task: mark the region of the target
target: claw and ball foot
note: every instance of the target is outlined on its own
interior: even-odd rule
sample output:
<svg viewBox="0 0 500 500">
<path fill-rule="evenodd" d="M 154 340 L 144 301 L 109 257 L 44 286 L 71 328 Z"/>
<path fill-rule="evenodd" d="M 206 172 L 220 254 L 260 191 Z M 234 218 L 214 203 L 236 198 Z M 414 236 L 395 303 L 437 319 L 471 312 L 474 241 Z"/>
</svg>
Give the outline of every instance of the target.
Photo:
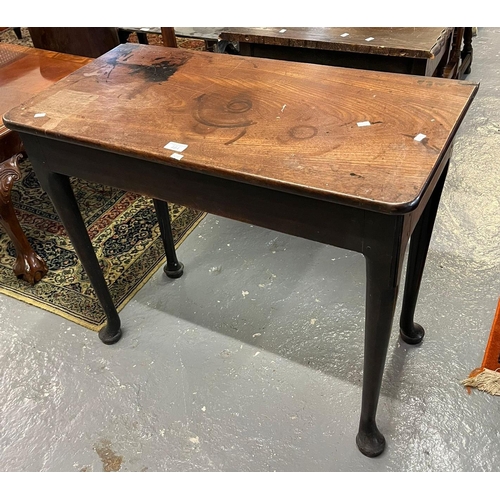
<svg viewBox="0 0 500 500">
<path fill-rule="evenodd" d="M 42 279 L 47 273 L 47 267 L 45 263 L 37 253 L 33 250 L 21 228 L 14 209 L 11 198 L 11 192 L 14 182 L 20 179 L 21 175 L 18 164 L 18 161 L 22 158 L 22 154 L 18 154 L 0 164 L 0 223 L 8 234 L 16 250 L 17 254 L 15 264 L 13 269 L 16 276 L 33 285 Z"/>
</svg>

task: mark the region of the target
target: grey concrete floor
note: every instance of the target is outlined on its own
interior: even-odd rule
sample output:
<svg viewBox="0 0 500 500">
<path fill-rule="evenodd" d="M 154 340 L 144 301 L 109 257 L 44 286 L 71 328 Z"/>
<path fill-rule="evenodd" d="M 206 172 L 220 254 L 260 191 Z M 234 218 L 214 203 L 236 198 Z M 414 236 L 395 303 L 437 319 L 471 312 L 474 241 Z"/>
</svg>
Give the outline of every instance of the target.
<svg viewBox="0 0 500 500">
<path fill-rule="evenodd" d="M 363 348 L 365 269 L 362 255 L 209 215 L 189 237 L 177 252 L 187 268 L 181 280 L 169 281 L 160 270 L 121 312 L 124 336 L 115 346 L 104 346 L 94 332 L 5 296 L 0 296 L 0 471 L 498 471 L 500 467 L 500 399 L 481 392 L 467 393 L 459 382 L 481 363 L 500 290 L 500 170 L 500 28 L 480 28 L 474 42 L 474 62 L 468 79 L 482 84 L 457 138 L 451 168 L 439 210 L 415 319 L 428 331 L 420 347 L 407 346 L 399 340 L 396 319 L 391 337 L 377 420 L 388 442 L 384 454 L 374 459 L 365 458 L 354 445 L 360 409 Z"/>
</svg>

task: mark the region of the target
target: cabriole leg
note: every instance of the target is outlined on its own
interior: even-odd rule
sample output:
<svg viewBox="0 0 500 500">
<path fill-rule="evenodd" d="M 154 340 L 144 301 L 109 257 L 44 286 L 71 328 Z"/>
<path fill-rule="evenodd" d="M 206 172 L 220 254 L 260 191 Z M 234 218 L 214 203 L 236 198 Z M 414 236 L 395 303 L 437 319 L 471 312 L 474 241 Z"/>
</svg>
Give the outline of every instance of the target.
<svg viewBox="0 0 500 500">
<path fill-rule="evenodd" d="M 14 156 L 8 160 L 0 163 L 0 223 L 9 236 L 16 250 L 16 259 L 13 270 L 16 276 L 33 285 L 38 282 L 46 275 L 48 270 L 44 261 L 32 248 L 18 221 L 11 199 L 11 192 L 14 181 L 19 180 L 21 176 L 18 163 L 23 155 L 19 154 Z"/>
</svg>

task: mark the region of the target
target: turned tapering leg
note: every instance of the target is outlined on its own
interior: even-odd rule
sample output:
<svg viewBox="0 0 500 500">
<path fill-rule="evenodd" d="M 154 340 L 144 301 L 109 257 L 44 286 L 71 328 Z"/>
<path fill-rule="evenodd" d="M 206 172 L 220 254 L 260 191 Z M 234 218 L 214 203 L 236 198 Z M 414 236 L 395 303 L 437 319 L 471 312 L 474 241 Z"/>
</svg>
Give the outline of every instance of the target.
<svg viewBox="0 0 500 500">
<path fill-rule="evenodd" d="M 182 263 L 178 261 L 176 253 L 174 241 L 172 233 L 168 203 L 160 200 L 155 199 L 153 200 L 162 238 L 165 250 L 167 263 L 164 267 L 164 271 L 167 276 L 171 278 L 179 278 L 183 273 L 184 267 Z"/>
<path fill-rule="evenodd" d="M 40 183 L 50 198 L 62 222 L 78 256 L 88 276 L 107 318 L 107 323 L 99 333 L 99 337 L 103 343 L 108 344 L 116 343 L 121 338 L 120 319 L 114 305 L 84 222 L 82 217 L 69 180 L 67 176 L 55 173 L 51 173 L 42 168 L 38 168 L 32 157 L 32 163 Z"/>
<path fill-rule="evenodd" d="M 14 267 L 14 274 L 33 285 L 41 280 L 47 273 L 47 267 L 45 263 L 37 253 L 33 250 L 21 228 L 14 209 L 11 198 L 11 192 L 14 181 L 19 180 L 21 176 L 18 164 L 18 162 L 23 156 L 19 154 L 14 156 L 8 160 L 0 163 L 0 223 L 9 236 L 16 250 L 17 255 Z"/>
<path fill-rule="evenodd" d="M 359 449 L 365 456 L 372 457 L 380 455 L 385 447 L 385 438 L 378 429 L 376 422 L 376 416 L 385 362 L 392 326 L 398 290 L 398 277 L 402 248 L 393 256 L 369 256 L 365 255 L 367 275 L 365 326 L 364 361 L 362 399 L 360 422 L 356 442 Z"/>
<path fill-rule="evenodd" d="M 422 326 L 414 322 L 414 315 L 427 255 L 436 216 L 439 205 L 440 199 L 447 173 L 449 162 L 448 162 L 434 190 L 432 195 L 417 224 L 410 239 L 410 246 L 407 265 L 407 269 L 400 323 L 400 335 L 402 340 L 409 344 L 419 344 L 423 339 L 425 332 Z"/>
</svg>

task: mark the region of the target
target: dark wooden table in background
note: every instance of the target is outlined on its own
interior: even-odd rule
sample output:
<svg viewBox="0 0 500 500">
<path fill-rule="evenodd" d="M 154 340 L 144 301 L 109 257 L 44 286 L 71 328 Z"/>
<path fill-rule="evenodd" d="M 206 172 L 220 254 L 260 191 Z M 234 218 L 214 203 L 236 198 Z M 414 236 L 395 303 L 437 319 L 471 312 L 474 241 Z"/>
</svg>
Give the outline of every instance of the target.
<svg viewBox="0 0 500 500">
<path fill-rule="evenodd" d="M 3 116 L 6 125 L 21 134 L 40 183 L 54 203 L 107 316 L 107 326 L 98 334 L 104 343 L 118 342 L 122 328 L 67 177 L 74 176 L 146 195 L 154 198 L 167 254 L 166 274 L 177 278 L 183 273 L 172 243 L 167 202 L 173 202 L 237 220 L 363 253 L 366 261 L 366 311 L 362 401 L 357 446 L 366 456 L 375 456 L 383 452 L 386 441 L 375 423 L 376 412 L 406 247 L 411 237 L 400 327 L 402 340 L 412 344 L 421 342 L 425 332 L 413 319 L 433 224 L 450 159 L 453 139 L 479 86 L 465 82 L 291 62 L 135 44 L 121 45 Z"/>
<path fill-rule="evenodd" d="M 16 45 L 0 43 L 0 116 L 6 112 L 72 72 L 90 62 L 88 58 Z M 23 145 L 18 134 L 8 129 L 0 121 L 0 223 L 6 231 L 14 245 L 17 253 L 14 269 L 15 275 L 32 284 L 38 282 L 46 274 L 47 270 L 45 263 L 34 251 L 21 228 L 11 201 L 11 191 L 14 181 L 20 179 L 20 173 L 17 163 L 19 159 L 18 155 L 24 151 Z"/>
<path fill-rule="evenodd" d="M 223 40 L 238 42 L 241 55 L 279 59 L 399 73 L 456 78 L 468 71 L 472 61 L 471 28 L 459 28 L 433 27 L 429 28 L 343 27 L 306 28 L 300 27 L 283 27 L 245 28 L 224 28 L 219 37 Z M 468 58 L 461 50 L 461 45 L 465 35 L 468 41 Z M 463 58 L 464 68 L 459 64 Z"/>
</svg>

